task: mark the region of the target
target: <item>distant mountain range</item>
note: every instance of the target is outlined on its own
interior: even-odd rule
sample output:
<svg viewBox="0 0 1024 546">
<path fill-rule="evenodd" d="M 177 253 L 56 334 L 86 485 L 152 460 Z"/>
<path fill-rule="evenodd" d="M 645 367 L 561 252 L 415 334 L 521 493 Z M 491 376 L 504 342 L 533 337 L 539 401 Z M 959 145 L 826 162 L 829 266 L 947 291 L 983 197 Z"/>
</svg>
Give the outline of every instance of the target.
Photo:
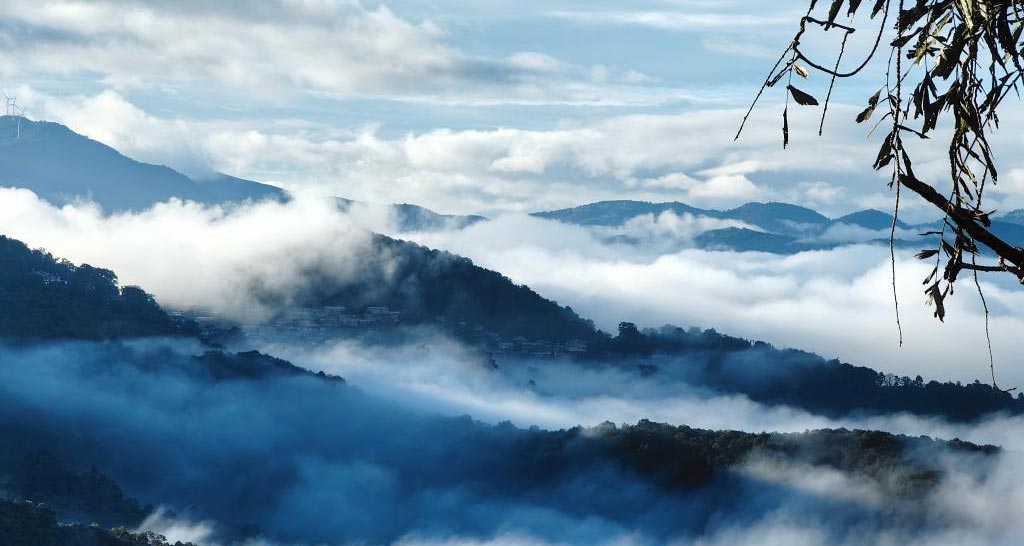
<svg viewBox="0 0 1024 546">
<path fill-rule="evenodd" d="M 697 247 L 712 250 L 756 251 L 780 254 L 791 254 L 803 251 L 827 249 L 851 243 L 887 243 L 893 220 L 893 215 L 872 209 L 863 210 L 833 219 L 806 207 L 780 202 L 750 203 L 728 210 L 702 209 L 678 202 L 657 203 L 625 200 L 598 202 L 571 208 L 533 213 L 533 216 L 581 226 L 612 228 L 622 226 L 632 219 L 644 215 L 658 216 L 666 212 L 740 223 L 743 225 L 708 230 L 697 235 L 693 240 Z M 1024 246 L 1024 210 L 1019 210 L 995 219 L 991 229 L 1005 240 L 1019 246 Z M 897 220 L 897 245 L 902 246 L 919 246 L 928 242 L 915 233 L 941 229 L 941 221 L 914 225 Z"/>
</svg>

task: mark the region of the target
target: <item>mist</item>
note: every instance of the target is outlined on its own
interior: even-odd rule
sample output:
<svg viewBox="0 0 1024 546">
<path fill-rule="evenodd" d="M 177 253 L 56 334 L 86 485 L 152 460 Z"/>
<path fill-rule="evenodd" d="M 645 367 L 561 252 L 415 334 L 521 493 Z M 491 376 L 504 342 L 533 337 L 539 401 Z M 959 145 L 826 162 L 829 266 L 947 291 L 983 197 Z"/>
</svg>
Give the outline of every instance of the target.
<svg viewBox="0 0 1024 546">
<path fill-rule="evenodd" d="M 931 268 L 904 251 L 898 253 L 897 274 L 904 344 L 900 346 L 893 303 L 888 249 L 877 245 L 855 245 L 785 256 L 758 253 L 712 252 L 692 248 L 691 238 L 706 230 L 725 226 L 723 222 L 669 214 L 636 218 L 620 228 L 585 228 L 524 216 L 501 217 L 462 229 L 420 233 L 401 233 L 388 207 L 355 205 L 342 214 L 330 200 L 302 195 L 287 203 L 250 203 L 225 208 L 171 200 L 144 212 L 108 215 L 88 202 L 56 208 L 26 190 L 0 189 L 0 231 L 64 258 L 113 269 L 124 284 L 140 285 L 169 308 L 197 309 L 240 322 L 259 322 L 300 299 L 320 274 L 340 283 L 365 275 L 368 267 L 386 278 L 388 259 L 371 254 L 371 229 L 465 256 L 573 309 L 611 332 L 621 320 L 654 327 L 666 324 L 701 327 L 806 350 L 895 374 L 967 381 L 988 377 L 988 354 L 984 343 L 960 339 L 985 340 L 985 322 L 981 304 L 970 278 L 948 302 L 946 323 L 936 321 L 919 284 Z M 1014 333 L 1024 327 L 1024 320 L 1013 311 L 1024 304 L 1024 296 L 999 278 L 980 278 L 991 313 L 990 327 L 998 381 L 1008 387 L 1024 384 L 1024 372 L 1014 365 Z"/>
<path fill-rule="evenodd" d="M 658 422 L 714 430 L 737 430 L 749 432 L 797 432 L 825 428 L 880 430 L 899 434 L 963 440 L 1024 451 L 1024 417 L 996 414 L 975 423 L 952 423 L 942 418 L 902 412 L 895 413 L 860 411 L 841 417 L 830 417 L 787 405 L 757 403 L 741 393 L 728 393 L 700 383 L 697 377 L 703 364 L 699 357 L 685 355 L 658 363 L 658 372 L 649 376 L 639 372 L 634 362 L 604 363 L 570 360 L 502 359 L 496 365 L 483 355 L 438 332 L 424 329 L 401 343 L 382 345 L 341 338 L 311 348 L 308 344 L 271 343 L 259 349 L 282 356 L 306 368 L 344 376 L 366 392 L 414 411 L 428 411 L 452 416 L 467 415 L 491 424 L 507 421 L 524 428 L 534 426 L 551 429 L 598 425 L 603 422 L 630 423 L 646 418 Z M 800 373 L 803 362 L 788 363 L 785 354 L 768 358 L 755 350 L 726 357 L 736 373 L 749 375 L 750 381 L 787 381 L 788 375 Z M 744 365 L 753 358 L 759 365 Z"/>
<path fill-rule="evenodd" d="M 94 465 L 120 483 L 131 496 L 163 506 L 141 525 L 177 540 L 197 540 L 206 546 L 225 545 L 241 538 L 251 544 L 692 544 L 825 544 L 859 545 L 895 543 L 945 544 L 958 537 L 977 537 L 979 543 L 999 544 L 1022 530 L 1010 503 L 1024 493 L 1010 476 L 1022 469 L 1019 451 L 1007 451 L 986 460 L 942 450 L 916 455 L 941 465 L 941 482 L 918 503 L 894 497 L 892 485 L 815 464 L 785 459 L 755 458 L 696 489 L 668 487 L 621 464 L 601 458 L 585 435 L 574 441 L 550 443 L 545 433 L 504 424 L 489 426 L 466 417 L 443 417 L 455 409 L 439 398 L 402 405 L 367 389 L 302 373 L 210 379 L 202 363 L 187 356 L 196 347 L 158 340 L 124 344 L 71 343 L 0 349 L 0 405 L 6 437 L 18 439 L 2 450 L 5 461 L 16 452 L 41 447 L 78 466 Z M 575 384 L 552 382 L 554 402 L 522 396 L 523 422 L 545 413 L 544 404 L 572 405 L 600 377 L 583 374 Z M 710 412 L 729 413 L 737 426 L 744 417 L 740 402 L 695 397 L 687 412 L 696 420 Z M 661 404 L 655 386 L 630 385 L 619 388 L 652 405 Z M 807 416 L 774 414 L 782 429 Z M 499 388 L 479 393 L 507 409 Z M 245 534 L 253 523 L 260 528 L 258 535 Z"/>
<path fill-rule="evenodd" d="M 917 261 L 908 249 L 897 253 L 896 272 L 903 336 L 901 348 L 893 302 L 892 275 L 888 246 L 852 244 L 829 250 L 803 252 L 787 256 L 750 252 L 710 252 L 685 246 L 669 252 L 651 251 L 651 247 L 606 243 L 601 231 L 528 217 L 511 216 L 477 224 L 460 231 L 411 235 L 417 242 L 467 256 L 483 267 L 492 268 L 595 321 L 599 327 L 612 332 L 621 320 L 652 328 L 667 324 L 713 328 L 728 334 L 806 350 L 882 371 L 969 382 L 990 376 L 983 309 L 972 278 L 964 278 L 955 296 L 946 300 L 947 314 L 944 324 L 933 317 L 934 308 L 927 306 L 922 283 L 934 264 Z M 982 276 L 980 280 L 991 312 L 990 327 L 998 381 L 1005 386 L 1024 385 L 1024 371 L 1017 364 L 1016 333 L 1024 327 L 1024 319 L 1015 310 L 1024 305 L 1024 295 L 1004 279 Z"/>
<path fill-rule="evenodd" d="M 231 320 L 255 323 L 290 305 L 314 280 L 311 271 L 342 281 L 358 278 L 366 264 L 372 235 L 362 225 L 389 222 L 382 209 L 355 206 L 347 214 L 340 214 L 332 200 L 300 194 L 286 203 L 271 201 L 225 206 L 211 206 L 171 199 L 143 212 L 108 214 L 88 201 L 57 208 L 25 189 L 0 188 L 0 231 L 33 247 L 41 247 L 60 258 L 114 270 L 123 284 L 141 286 L 167 307 L 203 310 Z"/>
</svg>

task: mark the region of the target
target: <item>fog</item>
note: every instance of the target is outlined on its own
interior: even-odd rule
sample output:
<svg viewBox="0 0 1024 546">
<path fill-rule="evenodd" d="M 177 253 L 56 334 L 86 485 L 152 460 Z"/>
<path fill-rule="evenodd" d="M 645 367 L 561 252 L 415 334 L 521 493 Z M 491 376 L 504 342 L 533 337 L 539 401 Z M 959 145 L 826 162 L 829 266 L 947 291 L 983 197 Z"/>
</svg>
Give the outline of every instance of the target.
<svg viewBox="0 0 1024 546">
<path fill-rule="evenodd" d="M 311 270 L 342 281 L 360 276 L 371 235 L 361 225 L 388 222 L 382 209 L 356 206 L 347 214 L 340 214 L 331 200 L 310 196 L 299 196 L 285 204 L 271 201 L 221 207 L 171 200 L 143 212 L 107 215 L 88 201 L 58 208 L 25 189 L 0 188 L 0 232 L 34 247 L 42 247 L 59 258 L 114 270 L 123 284 L 141 286 L 167 307 L 200 309 L 243 322 L 259 321 L 290 302 L 313 282 Z"/>
<path fill-rule="evenodd" d="M 969 426 L 906 414 L 830 418 L 694 386 L 685 372 L 666 372 L 647 379 L 630 367 L 563 361 L 500 361 L 496 370 L 483 356 L 435 331 L 423 328 L 403 344 L 369 345 L 349 338 L 314 346 L 281 343 L 260 348 L 305 367 L 346 377 L 348 385 L 300 374 L 212 379 L 195 342 L 69 343 L 0 349 L 0 411 L 11 451 L 45 448 L 82 469 L 93 465 L 119 482 L 128 494 L 161 507 L 141 527 L 210 546 L 236 543 L 298 546 L 358 544 L 735 545 L 1012 544 L 1023 530 L 1015 509 L 1024 496 L 1014 477 L 1024 470 L 1022 418 L 998 415 Z M 690 243 L 694 234 L 720 225 L 686 217 L 638 219 L 619 230 L 593 230 L 522 217 L 499 218 L 463 230 L 400 235 L 469 256 L 613 329 L 619 320 L 714 327 L 723 332 L 804 348 L 877 369 L 944 380 L 984 376 L 982 317 L 965 281 L 950 303 L 946 325 L 932 319 L 918 288 L 926 267 L 903 256 L 897 264 L 906 344 L 897 349 L 885 248 L 865 245 L 787 256 L 697 250 Z M 288 203 L 251 203 L 222 209 L 172 201 L 137 214 L 108 215 L 86 203 L 56 208 L 24 190 L 0 190 L 0 231 L 69 259 L 115 269 L 124 283 L 142 285 L 166 305 L 201 309 L 242 322 L 257 322 L 300 297 L 312 269 L 341 282 L 362 276 L 371 247 L 368 226 L 394 233 L 394 222 L 375 207 L 339 213 L 331 202 L 300 196 Z M 888 484 L 829 468 L 781 459 L 753 459 L 696 490 L 668 489 L 626 466 L 596 457 L 586 438 L 548 446 L 547 430 L 643 420 L 713 429 L 796 432 L 827 427 L 862 428 L 1002 445 L 1007 451 L 987 462 L 939 451 L 920 456 L 943 464 L 940 485 L 917 503 L 893 497 Z M 1021 379 L 1011 362 L 1021 294 L 986 280 L 998 369 L 1004 385 Z M 951 328 L 964 332 L 964 340 L 943 333 Z"/>
<path fill-rule="evenodd" d="M 342 215 L 329 200 L 301 196 L 286 204 L 267 202 L 225 208 L 170 201 L 141 213 L 108 215 L 87 203 L 56 208 L 26 190 L 0 189 L 0 232 L 67 259 L 113 269 L 124 284 L 139 284 L 170 308 L 195 308 L 244 322 L 258 321 L 294 301 L 314 280 L 312 271 L 343 283 L 365 273 L 364 267 L 378 267 L 386 277 L 387 260 L 367 260 L 371 228 L 463 255 L 573 309 L 610 332 L 624 319 L 645 326 L 672 324 L 713 328 L 725 333 L 803 349 L 887 372 L 969 382 L 989 375 L 982 308 L 970 276 L 962 277 L 957 294 L 948 300 L 946 323 L 935 320 L 920 285 L 932 266 L 913 259 L 910 251 L 899 252 L 897 273 L 904 344 L 900 346 L 893 305 L 888 249 L 878 245 L 847 245 L 835 249 L 781 256 L 758 253 L 712 252 L 691 248 L 689 242 L 699 232 L 729 224 L 711 220 L 667 215 L 636 218 L 620 228 L 583 228 L 525 216 L 503 217 L 458 230 L 401 234 L 384 206 L 356 206 Z M 999 383 L 1004 386 L 1024 385 L 1024 371 L 1016 365 L 1015 333 L 1024 327 L 1024 292 L 995 277 L 981 279 L 992 314 L 990 324 Z"/>
<path fill-rule="evenodd" d="M 941 484 L 917 502 L 892 495 L 891 483 L 786 459 L 756 458 L 697 489 L 667 488 L 625 466 L 594 458 L 593 446 L 584 439 L 535 450 L 540 433 L 503 425 L 492 427 L 464 418 L 435 417 L 435 412 L 454 413 L 459 373 L 438 368 L 416 370 L 420 359 L 406 360 L 414 377 L 442 374 L 433 389 L 453 393 L 399 405 L 371 384 L 369 373 L 358 374 L 368 388 L 328 382 L 314 376 L 277 375 L 209 380 L 198 363 L 186 357 L 195 347 L 153 341 L 124 344 L 68 343 L 0 350 L 0 405 L 7 437 L 18 439 L 3 451 L 45 447 L 75 465 L 95 465 L 123 485 L 128 494 L 164 506 L 141 526 L 164 533 L 173 540 L 195 540 L 208 546 L 229 544 L 248 523 L 258 523 L 262 533 L 247 539 L 252 545 L 433 544 L 681 544 L 1008 544 L 1023 529 L 1014 509 L 1024 492 L 1013 477 L 1024 468 L 1017 450 L 986 461 L 941 450 L 919 455 L 943 467 Z M 497 388 L 488 380 L 475 382 L 478 396 L 489 398 L 499 410 L 526 422 L 548 412 L 543 406 L 572 406 L 592 389 L 590 384 L 615 378 L 586 372 L 547 383 L 548 396 L 522 396 L 512 405 L 511 387 Z M 780 428 L 839 424 L 800 415 L 692 392 L 675 395 L 691 420 L 716 412 L 721 426 L 759 426 L 749 416 L 759 412 L 779 421 Z M 656 387 L 621 377 L 606 399 L 629 398 L 644 413 L 672 397 Z M 1022 429 L 1016 419 L 986 423 L 975 430 Z M 617 406 L 603 403 L 558 418 L 585 420 L 585 412 Z M 378 371 L 381 376 L 401 372 L 393 363 Z M 935 421 L 931 430 L 962 431 Z M 367 358 L 349 351 L 348 362 Z M 379 360 L 358 365 L 379 366 Z"/>
<path fill-rule="evenodd" d="M 897 254 L 897 279 L 903 335 L 901 348 L 894 307 L 889 249 L 883 245 L 853 245 L 786 256 L 749 252 L 711 252 L 685 247 L 664 254 L 645 245 L 606 244 L 602 232 L 529 217 L 509 216 L 471 226 L 461 231 L 411 235 L 414 240 L 468 257 L 483 267 L 494 269 L 573 309 L 611 332 L 621 320 L 655 328 L 665 323 L 710 328 L 732 335 L 813 351 L 823 356 L 902 375 L 966 381 L 989 377 L 984 314 L 971 276 L 962 274 L 955 296 L 946 300 L 947 314 L 944 324 L 933 317 L 934 308 L 927 306 L 922 283 L 934 263 L 919 262 L 907 249 Z M 1016 333 L 1024 327 L 1024 292 L 1004 278 L 982 276 L 981 281 L 991 312 L 991 331 L 998 378 L 1002 386 L 1024 385 L 1024 369 L 1018 367 Z"/>
<path fill-rule="evenodd" d="M 645 326 L 672 324 L 713 328 L 725 333 L 802 349 L 900 375 L 967 381 L 989 376 L 982 308 L 970 276 L 961 278 L 956 295 L 948 300 L 946 323 L 935 320 L 920 285 L 932 265 L 914 260 L 909 250 L 898 253 L 897 273 L 904 344 L 900 346 L 893 305 L 888 249 L 879 245 L 847 245 L 835 249 L 781 256 L 758 253 L 712 252 L 691 248 L 692 237 L 706 230 L 736 224 L 669 214 L 636 218 L 620 228 L 584 228 L 525 216 L 510 216 L 478 223 L 463 230 L 400 234 L 386 206 L 356 206 L 342 215 L 329 200 L 301 196 L 286 204 L 267 202 L 224 208 L 171 201 L 141 213 L 108 215 L 87 203 L 56 208 L 26 190 L 0 189 L 0 232 L 67 259 L 113 269 L 124 284 L 139 284 L 169 308 L 196 308 L 244 322 L 259 321 L 296 299 L 313 281 L 311 270 L 341 282 L 365 274 L 364 267 L 382 267 L 386 277 L 387 260 L 367 260 L 371 229 L 463 255 L 573 309 L 610 332 L 624 319 Z M 1024 293 L 998 277 L 981 277 L 992 315 L 990 322 L 998 379 L 1005 388 L 1024 384 L 1024 371 L 1016 365 L 1015 333 L 1024 327 Z"/>
<path fill-rule="evenodd" d="M 880 430 L 901 434 L 963 440 L 1024 451 L 1024 417 L 994 415 L 978 423 L 950 423 L 943 419 L 906 413 L 884 414 L 863 413 L 835 419 L 784 405 L 763 405 L 741 394 L 725 393 L 694 383 L 687 368 L 699 368 L 698 360 L 689 363 L 687 357 L 660 364 L 658 373 L 646 377 L 632 364 L 623 365 L 562 360 L 499 360 L 496 369 L 485 357 L 440 334 L 427 331 L 399 345 L 368 345 L 352 339 L 337 339 L 316 347 L 278 343 L 261 346 L 262 350 L 282 356 L 309 369 L 341 375 L 369 393 L 415 411 L 432 411 L 452 416 L 469 415 L 492 424 L 508 420 L 519 427 L 566 428 L 577 425 L 594 426 L 603 422 L 634 423 L 642 419 L 714 430 L 740 430 L 750 432 L 799 432 L 823 428 Z M 788 373 L 799 373 L 799 365 L 788 366 L 783 355 L 771 363 L 776 366 L 764 380 L 785 381 Z"/>
</svg>

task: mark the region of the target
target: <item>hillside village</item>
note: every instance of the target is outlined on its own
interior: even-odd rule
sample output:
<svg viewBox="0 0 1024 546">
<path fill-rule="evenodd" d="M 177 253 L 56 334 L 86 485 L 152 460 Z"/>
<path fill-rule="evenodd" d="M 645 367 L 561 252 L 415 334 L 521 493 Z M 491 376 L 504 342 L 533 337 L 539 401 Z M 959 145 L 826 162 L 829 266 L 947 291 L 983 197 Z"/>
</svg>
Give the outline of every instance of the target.
<svg viewBox="0 0 1024 546">
<path fill-rule="evenodd" d="M 369 306 L 359 312 L 344 306 L 326 306 L 317 308 L 305 307 L 282 313 L 266 323 L 240 326 L 239 331 L 249 343 L 259 344 L 286 341 L 319 343 L 346 335 L 384 333 L 404 327 L 425 326 L 422 322 L 403 320 L 403 314 L 386 306 Z M 508 337 L 488 330 L 481 325 L 465 321 L 451 322 L 440 316 L 434 318 L 433 325 L 482 350 L 496 360 L 507 358 L 530 358 L 537 359 L 582 357 L 588 352 L 588 343 L 580 338 L 559 342 L 542 339 L 530 339 L 523 336 Z M 234 327 L 217 317 L 186 311 L 175 311 L 170 314 L 180 321 L 194 321 L 208 337 L 217 338 Z"/>
</svg>

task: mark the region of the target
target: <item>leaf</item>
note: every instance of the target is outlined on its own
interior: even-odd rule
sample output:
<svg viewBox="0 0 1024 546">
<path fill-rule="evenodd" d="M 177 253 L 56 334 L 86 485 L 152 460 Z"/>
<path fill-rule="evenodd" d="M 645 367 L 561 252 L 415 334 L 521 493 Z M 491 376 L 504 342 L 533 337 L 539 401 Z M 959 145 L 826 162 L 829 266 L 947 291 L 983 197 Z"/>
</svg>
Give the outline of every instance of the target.
<svg viewBox="0 0 1024 546">
<path fill-rule="evenodd" d="M 850 3 L 847 15 L 850 17 L 854 16 L 859 8 L 862 0 L 850 0 Z"/>
<path fill-rule="evenodd" d="M 795 101 L 799 104 L 805 106 L 816 106 L 820 103 L 813 96 L 802 91 L 791 85 L 788 85 L 787 87 Z"/>
<path fill-rule="evenodd" d="M 871 15 L 872 19 L 876 17 L 878 13 L 880 13 L 885 7 L 887 3 L 887 0 L 877 0 L 873 8 Z"/>
<path fill-rule="evenodd" d="M 840 11 L 844 0 L 834 0 L 832 5 L 830 8 L 828 16 L 828 23 L 834 23 L 834 22 Z"/>
<path fill-rule="evenodd" d="M 935 306 L 936 309 L 934 314 L 939 320 L 944 322 L 945 313 L 944 302 L 944 297 L 945 297 L 939 287 L 938 283 L 935 283 L 926 290 L 926 294 L 929 296 L 928 303 Z"/>
<path fill-rule="evenodd" d="M 803 78 L 808 78 L 809 74 L 809 72 L 803 67 L 799 65 L 793 64 L 793 68 L 796 73 Z"/>
<path fill-rule="evenodd" d="M 787 146 L 788 148 L 789 138 L 788 110 L 789 108 L 785 108 L 783 114 L 783 136 L 784 150 Z"/>
<path fill-rule="evenodd" d="M 857 116 L 856 121 L 858 123 L 862 123 L 868 120 L 872 115 L 875 109 L 875 106 L 869 106 Z"/>
<path fill-rule="evenodd" d="M 881 89 L 880 89 L 871 97 L 869 99 L 868 104 L 873 107 L 875 107 L 876 106 L 878 102 L 880 97 Z"/>
<path fill-rule="evenodd" d="M 883 141 L 873 167 L 877 170 L 880 170 L 890 163 L 893 157 L 893 133 L 889 133 Z"/>
<path fill-rule="evenodd" d="M 916 254 L 916 258 L 920 260 L 925 260 L 935 256 L 940 252 L 937 250 L 932 249 L 930 250 L 924 250 Z"/>
</svg>

